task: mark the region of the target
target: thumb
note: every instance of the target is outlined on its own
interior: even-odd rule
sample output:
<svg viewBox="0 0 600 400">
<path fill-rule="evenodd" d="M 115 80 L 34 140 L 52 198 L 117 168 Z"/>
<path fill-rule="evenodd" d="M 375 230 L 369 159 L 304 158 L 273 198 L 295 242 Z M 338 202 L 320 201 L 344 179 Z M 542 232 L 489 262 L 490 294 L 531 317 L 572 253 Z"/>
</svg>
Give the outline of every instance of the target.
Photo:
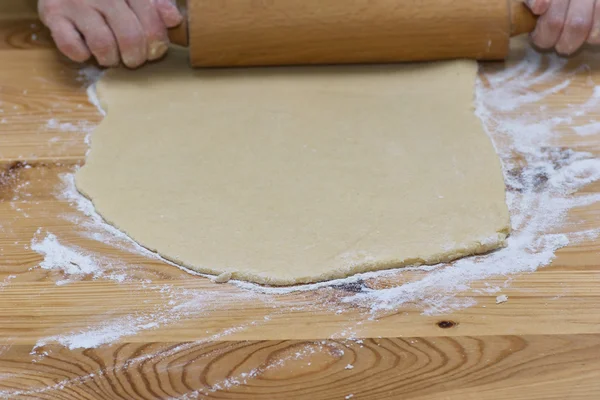
<svg viewBox="0 0 600 400">
<path fill-rule="evenodd" d="M 172 28 L 179 25 L 182 22 L 183 18 L 182 14 L 173 0 L 155 0 L 155 4 L 157 8 L 158 12 L 167 28 Z"/>
<path fill-rule="evenodd" d="M 525 4 L 530 8 L 533 13 L 537 15 L 541 15 L 546 13 L 550 7 L 552 1 L 564 1 L 562 0 L 525 0 Z"/>
</svg>

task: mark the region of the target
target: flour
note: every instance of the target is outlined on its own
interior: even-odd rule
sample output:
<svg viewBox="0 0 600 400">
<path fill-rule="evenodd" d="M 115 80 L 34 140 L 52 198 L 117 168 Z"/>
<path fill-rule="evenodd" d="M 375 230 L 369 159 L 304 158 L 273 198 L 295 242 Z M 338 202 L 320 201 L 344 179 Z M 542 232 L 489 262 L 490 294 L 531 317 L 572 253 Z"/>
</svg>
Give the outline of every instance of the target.
<svg viewBox="0 0 600 400">
<path fill-rule="evenodd" d="M 129 317 L 107 321 L 102 324 L 82 332 L 45 338 L 44 340 L 38 341 L 33 351 L 49 343 L 56 342 L 72 350 L 79 348 L 93 348 L 105 344 L 113 342 L 124 337 L 133 335 L 142 330 L 154 329 L 160 325 L 160 321 L 141 322 Z"/>
<path fill-rule="evenodd" d="M 94 66 L 87 66 L 82 68 L 78 72 L 78 76 L 76 79 L 77 81 L 82 82 L 88 86 L 95 84 L 103 75 L 103 70 Z"/>
<path fill-rule="evenodd" d="M 276 315 L 293 309 L 285 302 L 288 295 L 320 290 L 326 295 L 335 293 L 337 301 L 298 305 L 290 300 L 299 311 L 318 309 L 343 314 L 349 305 L 366 312 L 366 316 L 375 319 L 404 307 L 416 308 L 426 315 L 445 313 L 477 305 L 476 299 L 461 294 L 471 291 L 473 283 L 492 278 L 507 277 L 505 285 L 485 285 L 479 292 L 491 297 L 510 285 L 510 276 L 532 272 L 553 262 L 557 250 L 569 244 L 596 238 L 600 232 L 600 226 L 578 231 L 578 222 L 570 212 L 575 208 L 588 206 L 600 201 L 600 194 L 582 194 L 577 192 L 600 179 L 600 160 L 594 155 L 554 145 L 562 135 L 592 135 L 600 125 L 589 116 L 600 107 L 600 89 L 589 78 L 590 96 L 584 103 L 560 108 L 535 105 L 539 100 L 560 94 L 569 89 L 578 74 L 586 74 L 586 65 L 571 68 L 566 60 L 550 55 L 542 55 L 528 48 L 523 59 L 498 72 L 485 72 L 476 85 L 476 111 L 502 160 L 513 232 L 506 248 L 484 255 L 459 260 L 453 263 L 358 274 L 345 279 L 300 286 L 271 288 L 245 282 L 231 281 L 225 284 L 236 286 L 235 301 L 246 299 L 271 304 L 277 300 L 277 309 L 258 321 L 247 321 L 234 325 L 226 335 L 267 323 Z M 173 284 L 156 285 L 135 276 L 131 271 L 144 266 L 127 265 L 121 260 L 103 256 L 68 245 L 52 232 L 40 233 L 31 242 L 32 249 L 44 256 L 41 267 L 62 274 L 65 282 L 87 279 L 106 279 L 121 283 L 140 282 L 137 295 L 160 293 L 164 302 L 143 313 L 130 312 L 117 318 L 112 317 L 84 329 L 42 339 L 37 346 L 58 343 L 72 349 L 95 347 L 192 318 L 207 316 L 219 309 L 220 295 L 199 290 L 184 290 Z M 80 228 L 79 235 L 126 252 L 165 262 L 160 256 L 144 248 L 104 221 L 95 211 L 92 203 L 76 191 L 73 174 L 65 174 L 56 198 L 71 204 L 76 211 L 63 216 Z M 100 74 L 95 68 L 81 73 L 81 80 L 91 84 L 88 88 L 89 99 L 104 114 L 93 84 Z M 347 326 L 332 336 L 340 338 L 357 338 L 360 320 L 347 320 Z M 48 129 L 61 129 L 61 122 L 50 120 Z M 574 228 L 568 233 L 555 233 L 568 224 Z M 585 125 L 577 128 L 575 118 L 587 118 Z M 207 340 L 217 340 L 220 336 L 207 332 Z M 376 288 L 382 279 L 388 283 L 384 289 Z M 539 90 L 540 84 L 549 85 L 549 89 Z M 404 282 L 390 287 L 389 282 Z M 68 132 L 75 127 L 63 126 Z"/>
<path fill-rule="evenodd" d="M 590 159 L 578 160 L 569 165 L 562 168 L 550 177 L 548 181 L 549 185 L 555 190 L 567 194 L 573 193 L 582 188 L 596 181 L 600 180 L 600 159 L 594 158 Z"/>
<path fill-rule="evenodd" d="M 12 280 L 16 278 L 18 276 L 14 275 L 8 275 L 4 280 L 0 282 L 0 290 L 2 290 L 2 288 L 8 286 Z"/>
<path fill-rule="evenodd" d="M 97 275 L 100 271 L 96 259 L 90 255 L 62 245 L 58 240 L 54 234 L 49 234 L 41 240 L 35 236 L 31 243 L 31 249 L 44 256 L 43 260 L 39 265 L 41 268 L 49 270 L 59 270 L 68 275 Z M 38 229 L 38 234 L 41 232 Z"/>
<path fill-rule="evenodd" d="M 101 115 L 106 116 L 106 112 L 102 106 L 100 101 L 97 95 L 96 87 L 96 83 L 94 83 L 88 87 L 87 92 L 89 102 L 94 105 L 101 114 Z"/>
<path fill-rule="evenodd" d="M 501 295 L 496 297 L 496 304 L 501 304 L 507 302 L 509 298 L 508 297 L 507 295 Z"/>
<path fill-rule="evenodd" d="M 70 123 L 60 123 L 56 118 L 52 118 L 47 122 L 46 127 L 48 129 L 52 129 L 59 130 L 63 132 L 76 132 L 80 130 L 80 129 L 77 125 Z"/>
<path fill-rule="evenodd" d="M 584 125 L 572 127 L 572 130 L 577 134 L 581 136 L 591 136 L 593 135 L 600 134 L 600 122 L 591 122 L 591 123 Z"/>
</svg>

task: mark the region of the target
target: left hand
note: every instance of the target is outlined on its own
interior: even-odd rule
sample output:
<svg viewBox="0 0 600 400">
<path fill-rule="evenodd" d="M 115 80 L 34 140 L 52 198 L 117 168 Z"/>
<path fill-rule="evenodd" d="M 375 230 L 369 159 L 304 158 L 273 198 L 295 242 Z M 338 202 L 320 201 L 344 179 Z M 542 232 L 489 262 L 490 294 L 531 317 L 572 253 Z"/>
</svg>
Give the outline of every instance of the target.
<svg viewBox="0 0 600 400">
<path fill-rule="evenodd" d="M 168 48 L 168 29 L 181 23 L 182 17 L 173 0 L 38 0 L 38 9 L 41 20 L 50 30 L 58 48 L 73 61 L 82 62 L 94 55 L 100 65 L 108 67 L 118 66 L 121 61 L 129 68 L 136 68 L 148 61 L 156 60 L 164 55 Z"/>
<path fill-rule="evenodd" d="M 600 0 L 525 0 L 527 4 L 533 13 L 540 16 L 536 28 L 532 34 L 532 38 L 535 45 L 543 49 L 549 49 L 554 48 L 560 55 L 571 55 L 586 43 L 595 44 L 600 44 Z"/>
</svg>

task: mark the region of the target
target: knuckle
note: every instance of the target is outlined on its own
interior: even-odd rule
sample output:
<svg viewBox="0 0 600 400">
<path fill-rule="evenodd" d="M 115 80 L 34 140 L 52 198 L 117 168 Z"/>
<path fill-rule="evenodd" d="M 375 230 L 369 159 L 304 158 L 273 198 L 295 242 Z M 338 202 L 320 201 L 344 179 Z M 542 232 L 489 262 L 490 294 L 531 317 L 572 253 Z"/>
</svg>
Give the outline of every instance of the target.
<svg viewBox="0 0 600 400">
<path fill-rule="evenodd" d="M 95 53 L 102 54 L 107 54 L 113 50 L 114 46 L 111 40 L 103 36 L 95 37 L 88 40 L 88 45 Z"/>
<path fill-rule="evenodd" d="M 73 42 L 69 41 L 65 41 L 60 43 L 60 46 L 63 52 L 70 56 L 72 55 L 76 55 L 78 52 L 78 46 L 76 46 Z"/>
<path fill-rule="evenodd" d="M 147 32 L 147 37 L 149 41 L 165 41 L 168 36 L 167 35 L 166 29 L 162 26 L 158 24 L 155 24 L 149 28 Z"/>
<path fill-rule="evenodd" d="M 558 32 L 562 29 L 564 25 L 564 21 L 561 17 L 557 16 L 550 16 L 546 22 L 549 29 L 554 32 Z"/>
<path fill-rule="evenodd" d="M 62 43 L 58 44 L 58 46 L 62 52 L 70 58 L 77 57 L 78 53 L 79 53 L 77 47 L 73 45 L 74 44 L 67 42 Z"/>
<path fill-rule="evenodd" d="M 119 38 L 122 44 L 126 47 L 140 47 L 144 45 L 144 37 L 142 33 L 137 31 L 131 31 L 133 32 L 129 32 L 125 33 Z"/>
<path fill-rule="evenodd" d="M 43 0 L 45 1 L 40 1 L 38 4 L 38 10 L 40 14 L 45 15 L 58 14 L 63 8 L 58 0 Z"/>
<path fill-rule="evenodd" d="M 81 49 L 78 45 L 72 42 L 64 42 L 57 45 L 63 54 L 64 54 L 74 61 L 79 62 L 83 62 L 89 58 L 89 54 Z"/>
<path fill-rule="evenodd" d="M 88 43 L 90 51 L 101 65 L 106 66 L 110 66 L 115 65 L 118 61 L 118 52 L 116 51 L 116 47 L 108 42 L 98 41 L 100 42 Z"/>
</svg>

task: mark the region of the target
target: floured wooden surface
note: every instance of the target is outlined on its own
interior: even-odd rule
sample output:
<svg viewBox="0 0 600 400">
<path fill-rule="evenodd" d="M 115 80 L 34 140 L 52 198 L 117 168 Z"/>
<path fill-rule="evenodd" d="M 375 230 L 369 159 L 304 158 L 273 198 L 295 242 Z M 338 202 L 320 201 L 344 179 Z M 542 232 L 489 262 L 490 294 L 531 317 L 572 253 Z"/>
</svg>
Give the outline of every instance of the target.
<svg viewBox="0 0 600 400">
<path fill-rule="evenodd" d="M 478 113 L 484 119 L 503 161 L 514 228 L 514 242 L 491 258 L 474 258 L 467 264 L 431 267 L 359 277 L 334 284 L 269 291 L 236 283 L 216 284 L 205 278 L 194 277 L 144 252 L 102 223 L 72 187 L 73 166 L 82 162 L 86 151 L 85 136 L 101 117 L 88 100 L 86 89 L 94 72 L 59 62 L 54 52 L 43 50 L 1 50 L 0 160 L 3 170 L 0 189 L 0 340 L 0 394 L 7 398 L 33 398 L 64 393 L 93 398 L 101 386 L 109 398 L 207 398 L 233 393 L 252 398 L 263 390 L 272 390 L 272 398 L 295 397 L 408 398 L 539 398 L 572 396 L 572 385 L 578 385 L 582 399 L 600 396 L 597 372 L 600 368 L 600 278 L 599 269 L 597 156 L 600 136 L 594 128 L 599 115 L 600 57 L 587 52 L 567 63 L 553 56 L 541 56 L 530 50 L 515 53 L 515 60 L 506 67 L 493 63 L 482 68 L 478 90 Z M 22 30 L 10 42 L 28 47 L 31 37 L 20 37 Z M 112 383 L 129 381 L 137 392 Z M 300 376 L 323 385 L 298 384 Z M 497 297 L 505 295 L 509 300 L 496 305 Z M 387 384 L 385 394 L 373 389 Z M 589 372 L 581 373 L 581 364 L 589 365 Z M 422 364 L 432 372 L 424 377 Z M 371 363 L 376 353 L 381 363 Z"/>
</svg>

